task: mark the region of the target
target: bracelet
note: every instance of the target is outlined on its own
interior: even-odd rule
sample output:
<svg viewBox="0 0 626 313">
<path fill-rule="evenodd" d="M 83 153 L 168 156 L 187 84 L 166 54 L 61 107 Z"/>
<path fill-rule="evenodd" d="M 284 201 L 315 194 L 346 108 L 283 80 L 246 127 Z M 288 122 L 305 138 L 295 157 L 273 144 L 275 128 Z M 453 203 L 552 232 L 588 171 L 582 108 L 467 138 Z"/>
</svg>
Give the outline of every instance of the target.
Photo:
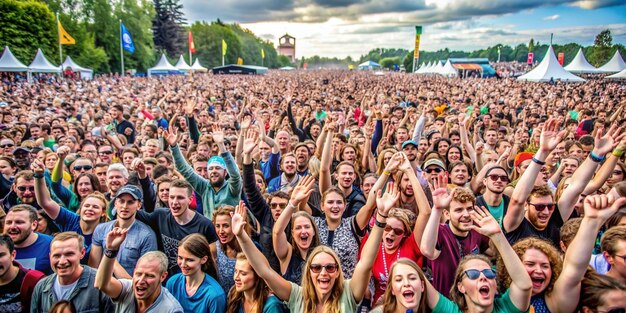
<svg viewBox="0 0 626 313">
<path fill-rule="evenodd" d="M 622 157 L 624 154 L 624 150 L 622 150 L 617 148 L 613 150 L 612 154 L 617 157 Z"/>
<path fill-rule="evenodd" d="M 391 173 L 389 171 L 385 170 L 383 171 L 383 175 L 390 176 L 391 176 Z"/>
<path fill-rule="evenodd" d="M 118 254 L 119 250 L 115 250 L 105 249 L 104 251 L 104 255 L 109 258 L 111 259 L 116 258 L 117 254 Z"/>
<path fill-rule="evenodd" d="M 40 174 L 37 173 L 33 174 L 33 177 L 36 178 L 43 178 L 44 176 L 44 174 Z"/>
<path fill-rule="evenodd" d="M 532 159 L 533 162 L 537 163 L 537 164 L 542 166 L 546 164 L 544 161 L 541 161 L 537 159 L 533 156 Z"/>
<path fill-rule="evenodd" d="M 291 208 L 295 208 L 293 209 L 297 208 L 297 206 L 292 204 L 291 200 L 290 202 L 289 200 L 287 206 Z"/>
<path fill-rule="evenodd" d="M 606 156 L 601 156 L 601 157 L 594 154 L 593 152 L 594 151 L 590 152 L 589 156 L 591 160 L 597 163 L 604 161 L 605 157 Z"/>
<path fill-rule="evenodd" d="M 377 213 L 378 215 L 384 218 L 388 218 L 389 217 L 378 212 Z"/>
<path fill-rule="evenodd" d="M 386 227 L 387 223 L 385 222 L 379 222 L 376 218 L 375 221 L 375 226 L 379 227 L 384 229 Z"/>
</svg>

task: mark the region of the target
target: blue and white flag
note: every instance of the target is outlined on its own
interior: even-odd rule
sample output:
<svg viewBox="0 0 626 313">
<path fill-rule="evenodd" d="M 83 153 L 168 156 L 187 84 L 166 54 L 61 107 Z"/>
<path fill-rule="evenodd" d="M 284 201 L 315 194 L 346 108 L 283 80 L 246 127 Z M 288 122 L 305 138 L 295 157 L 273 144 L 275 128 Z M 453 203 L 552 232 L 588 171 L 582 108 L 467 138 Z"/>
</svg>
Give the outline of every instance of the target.
<svg viewBox="0 0 626 313">
<path fill-rule="evenodd" d="M 121 33 L 122 43 L 123 49 L 131 53 L 134 53 L 135 49 L 134 43 L 132 39 L 131 35 L 123 23 L 121 23 Z"/>
</svg>

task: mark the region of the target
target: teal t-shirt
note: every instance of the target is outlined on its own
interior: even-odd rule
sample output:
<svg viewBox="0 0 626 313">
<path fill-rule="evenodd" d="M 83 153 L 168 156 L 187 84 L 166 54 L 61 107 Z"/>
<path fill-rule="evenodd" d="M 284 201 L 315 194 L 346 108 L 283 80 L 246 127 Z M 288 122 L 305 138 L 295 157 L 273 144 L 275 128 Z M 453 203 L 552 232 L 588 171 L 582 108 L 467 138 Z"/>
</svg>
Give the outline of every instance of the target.
<svg viewBox="0 0 626 313">
<path fill-rule="evenodd" d="M 502 227 L 502 223 L 504 214 L 504 200 L 502 200 L 498 206 L 494 207 L 491 206 L 487 204 L 487 207 L 492 216 L 494 217 L 501 227 Z"/>
<path fill-rule="evenodd" d="M 509 296 L 509 289 L 507 289 L 503 295 L 499 296 L 497 294 L 494 300 L 494 305 L 492 313 L 522 313 L 529 312 L 529 309 L 522 311 L 515 307 L 511 300 Z M 447 298 L 441 294 L 439 294 L 439 300 L 436 305 L 432 312 L 435 313 L 462 313 L 457 304 Z"/>
</svg>

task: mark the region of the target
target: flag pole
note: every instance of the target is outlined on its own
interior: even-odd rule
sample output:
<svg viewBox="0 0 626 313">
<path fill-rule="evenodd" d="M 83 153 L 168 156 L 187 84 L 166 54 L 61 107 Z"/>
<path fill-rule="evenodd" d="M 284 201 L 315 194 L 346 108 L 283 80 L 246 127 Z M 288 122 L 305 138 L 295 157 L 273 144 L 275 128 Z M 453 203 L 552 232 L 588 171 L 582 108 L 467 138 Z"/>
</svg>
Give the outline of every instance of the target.
<svg viewBox="0 0 626 313">
<path fill-rule="evenodd" d="M 123 46 L 123 42 L 122 25 L 122 21 L 121 19 L 119 20 L 120 24 L 120 48 L 121 66 L 121 76 L 124 76 L 124 63 Z"/>
<path fill-rule="evenodd" d="M 57 25 L 58 38 L 59 46 L 60 61 L 61 65 L 63 63 L 62 56 L 62 52 L 61 35 L 59 26 L 60 24 L 59 19 L 59 15 L 57 11 L 56 15 Z"/>
</svg>

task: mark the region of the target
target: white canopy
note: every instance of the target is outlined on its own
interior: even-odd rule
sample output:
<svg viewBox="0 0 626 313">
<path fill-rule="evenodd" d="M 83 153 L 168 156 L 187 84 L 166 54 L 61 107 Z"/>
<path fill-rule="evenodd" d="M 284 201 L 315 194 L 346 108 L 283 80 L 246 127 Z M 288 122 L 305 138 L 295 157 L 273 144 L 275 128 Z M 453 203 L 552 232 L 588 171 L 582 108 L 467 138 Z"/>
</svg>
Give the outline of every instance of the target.
<svg viewBox="0 0 626 313">
<path fill-rule="evenodd" d="M 158 63 L 153 67 L 148 69 L 148 76 L 150 76 L 153 74 L 168 74 L 172 72 L 179 73 L 179 71 L 177 68 L 170 64 L 165 55 L 163 53 Z"/>
<path fill-rule="evenodd" d="M 605 79 L 622 79 L 626 80 L 626 69 L 625 69 L 620 72 L 612 75 L 606 76 Z"/>
<path fill-rule="evenodd" d="M 454 67 L 451 63 L 449 59 L 448 59 L 446 63 L 442 68 L 440 72 L 440 74 L 441 74 L 448 77 L 457 76 L 458 74 L 457 70 Z"/>
<path fill-rule="evenodd" d="M 419 67 L 415 72 L 415 74 L 419 74 L 423 73 L 423 72 L 425 69 L 427 65 L 426 63 L 422 63 Z"/>
<path fill-rule="evenodd" d="M 431 72 L 435 74 L 441 74 L 442 69 L 443 71 L 443 66 L 440 61 L 437 60 L 436 63 L 432 69 Z"/>
<path fill-rule="evenodd" d="M 625 69 L 626 69 L 626 63 L 623 59 L 618 49 L 616 51 L 613 57 L 605 64 L 598 69 L 601 71 L 607 73 L 619 72 Z"/>
<path fill-rule="evenodd" d="M 584 82 L 585 80 L 566 71 L 559 63 L 554 53 L 552 46 L 550 46 L 545 56 L 539 65 L 529 72 L 519 77 L 518 80 L 523 80 L 535 82 L 543 82 L 556 81 L 558 80 L 568 82 Z"/>
<path fill-rule="evenodd" d="M 188 71 L 192 70 L 191 66 L 188 65 L 184 59 L 182 55 L 180 55 L 179 59 L 176 65 L 174 66 L 179 70 L 184 71 Z"/>
<path fill-rule="evenodd" d="M 291 71 L 295 70 L 295 68 L 290 66 L 287 66 L 279 68 L 279 70 L 286 71 Z"/>
<path fill-rule="evenodd" d="M 5 46 L 4 52 L 0 58 L 0 72 L 28 72 L 28 67 L 21 62 L 13 55 L 8 46 Z"/>
<path fill-rule="evenodd" d="M 600 73 L 601 71 L 596 68 L 589 63 L 586 59 L 583 52 L 582 48 L 579 48 L 579 50 L 572 62 L 563 68 L 569 72 L 576 73 Z"/>
<path fill-rule="evenodd" d="M 203 67 L 200 63 L 198 58 L 196 58 L 196 59 L 192 66 L 191 67 L 194 71 L 203 72 L 207 72 L 208 70 L 207 68 Z"/>
<path fill-rule="evenodd" d="M 33 61 L 29 66 L 29 72 L 52 73 L 61 73 L 61 67 L 52 65 L 45 57 L 41 49 L 39 48 L 35 57 Z"/>
<path fill-rule="evenodd" d="M 62 70 L 69 68 L 73 71 L 76 72 L 80 73 L 80 77 L 88 80 L 92 79 L 93 75 L 93 70 L 91 69 L 85 68 L 78 65 L 73 61 L 69 55 L 67 55 L 65 60 L 61 66 Z"/>
</svg>

